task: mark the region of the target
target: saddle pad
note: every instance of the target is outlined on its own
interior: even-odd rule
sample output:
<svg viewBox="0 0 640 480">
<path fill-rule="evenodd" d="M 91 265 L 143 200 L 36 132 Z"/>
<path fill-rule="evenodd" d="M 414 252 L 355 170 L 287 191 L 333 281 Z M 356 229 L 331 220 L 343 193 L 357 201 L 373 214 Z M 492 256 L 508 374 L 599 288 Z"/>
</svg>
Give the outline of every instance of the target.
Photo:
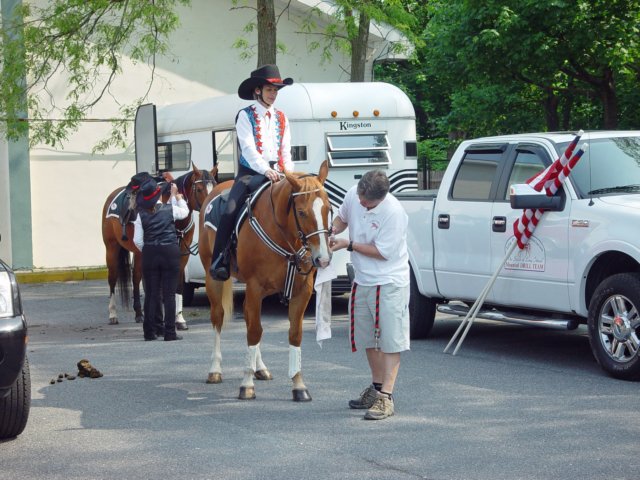
<svg viewBox="0 0 640 480">
<path fill-rule="evenodd" d="M 230 189 L 224 191 L 216 197 L 206 206 L 205 213 L 204 225 L 214 230 L 217 230 L 217 226 L 226 206 Z M 245 204 L 240 210 L 237 217 L 234 229 L 234 232 L 237 237 L 240 228 L 244 220 L 247 216 L 247 205 Z M 257 190 L 250 194 L 249 199 L 250 204 L 253 205 L 263 191 L 268 188 L 271 184 L 268 182 L 259 186 Z"/>
<path fill-rule="evenodd" d="M 114 198 L 109 206 L 106 214 L 106 218 L 113 217 L 122 219 L 123 214 L 129 209 L 130 194 L 126 190 L 124 187 Z"/>
</svg>

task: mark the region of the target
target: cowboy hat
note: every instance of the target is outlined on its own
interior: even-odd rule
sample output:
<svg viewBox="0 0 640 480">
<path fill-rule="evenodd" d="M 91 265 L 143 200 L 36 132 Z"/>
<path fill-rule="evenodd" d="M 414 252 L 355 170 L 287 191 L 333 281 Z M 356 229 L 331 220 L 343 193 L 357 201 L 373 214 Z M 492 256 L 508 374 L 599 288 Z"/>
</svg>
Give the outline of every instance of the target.
<svg viewBox="0 0 640 480">
<path fill-rule="evenodd" d="M 241 83 L 238 89 L 238 93 L 239 97 L 245 100 L 254 100 L 253 93 L 255 88 L 268 84 L 276 86 L 279 89 L 285 86 L 293 84 L 294 82 L 292 78 L 288 78 L 282 79 L 278 67 L 275 65 L 264 65 L 251 72 L 250 77 Z"/>
<path fill-rule="evenodd" d="M 139 209 L 150 209 L 154 207 L 157 202 L 159 197 L 162 194 L 161 189 L 153 178 L 149 178 L 141 184 L 136 196 L 136 203 Z"/>
</svg>

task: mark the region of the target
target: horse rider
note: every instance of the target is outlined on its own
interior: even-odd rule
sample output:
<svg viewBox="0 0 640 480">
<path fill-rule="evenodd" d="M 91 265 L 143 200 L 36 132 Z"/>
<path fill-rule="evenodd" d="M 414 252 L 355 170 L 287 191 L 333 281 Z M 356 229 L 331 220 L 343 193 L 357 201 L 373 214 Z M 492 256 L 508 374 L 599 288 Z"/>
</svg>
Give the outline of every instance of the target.
<svg viewBox="0 0 640 480">
<path fill-rule="evenodd" d="M 265 177 L 272 182 L 277 182 L 285 170 L 293 171 L 293 164 L 291 157 L 291 139 L 289 121 L 282 111 L 275 109 L 273 105 L 281 88 L 293 84 L 293 80 L 289 78 L 282 79 L 278 67 L 274 65 L 265 65 L 251 72 L 250 77 L 242 82 L 238 89 L 239 98 L 256 102 L 239 111 L 236 120 L 236 131 L 240 154 L 238 170 L 234 183 L 229 194 L 228 201 L 217 228 L 210 272 L 213 279 L 223 281 L 230 277 L 230 241 L 237 214 L 249 195 L 251 187 L 257 183 L 251 180 L 256 176 Z"/>
</svg>

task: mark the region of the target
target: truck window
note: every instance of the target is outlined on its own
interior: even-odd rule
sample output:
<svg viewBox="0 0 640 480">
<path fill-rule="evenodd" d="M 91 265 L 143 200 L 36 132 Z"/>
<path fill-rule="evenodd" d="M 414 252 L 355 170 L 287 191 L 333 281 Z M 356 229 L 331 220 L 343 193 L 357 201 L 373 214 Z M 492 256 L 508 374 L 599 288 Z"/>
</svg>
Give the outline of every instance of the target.
<svg viewBox="0 0 640 480">
<path fill-rule="evenodd" d="M 234 156 L 235 138 L 234 130 L 225 130 L 223 131 L 217 131 L 213 132 L 213 137 L 214 165 L 217 165 L 218 169 L 218 181 L 222 182 L 228 180 L 235 178 L 235 164 L 236 164 Z"/>
<path fill-rule="evenodd" d="M 389 145 L 389 141 L 386 133 L 382 132 L 376 133 L 366 132 L 368 133 L 356 134 L 350 133 L 346 134 L 334 133 L 327 134 L 327 153 L 332 167 L 344 167 L 373 165 L 376 166 L 390 164 Z"/>
<path fill-rule="evenodd" d="M 172 142 L 158 143 L 157 149 L 158 153 L 158 172 L 187 170 L 190 169 L 191 163 L 191 143 L 188 141 L 179 141 L 177 142 Z"/>
<path fill-rule="evenodd" d="M 501 157 L 501 153 L 481 153 L 473 152 L 465 155 L 455 177 L 452 189 L 452 200 L 489 200 L 491 192 L 492 185 L 496 177 L 497 168 Z"/>
<path fill-rule="evenodd" d="M 505 199 L 509 201 L 510 195 L 510 185 L 517 184 L 525 183 L 545 169 L 544 161 L 535 153 L 524 151 L 518 151 L 508 183 L 508 187 L 505 194 Z"/>
</svg>

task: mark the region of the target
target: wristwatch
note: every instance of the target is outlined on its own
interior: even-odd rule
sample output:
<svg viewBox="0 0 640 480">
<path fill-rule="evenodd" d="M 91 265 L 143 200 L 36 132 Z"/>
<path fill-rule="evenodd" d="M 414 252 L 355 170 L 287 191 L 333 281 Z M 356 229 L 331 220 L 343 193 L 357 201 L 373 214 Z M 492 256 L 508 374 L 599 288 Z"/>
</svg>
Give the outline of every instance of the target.
<svg viewBox="0 0 640 480">
<path fill-rule="evenodd" d="M 347 251 L 352 252 L 353 250 L 353 241 L 350 241 L 346 249 Z"/>
</svg>

